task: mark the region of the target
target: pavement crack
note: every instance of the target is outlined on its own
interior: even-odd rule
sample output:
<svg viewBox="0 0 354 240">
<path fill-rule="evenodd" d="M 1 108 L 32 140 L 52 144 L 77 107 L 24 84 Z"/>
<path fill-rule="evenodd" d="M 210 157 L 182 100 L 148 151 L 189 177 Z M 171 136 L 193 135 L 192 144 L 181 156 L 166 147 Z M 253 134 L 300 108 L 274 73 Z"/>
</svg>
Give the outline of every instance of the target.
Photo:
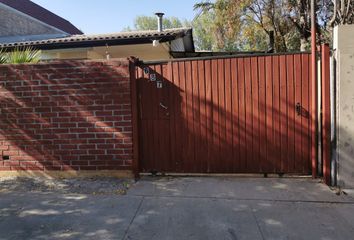
<svg viewBox="0 0 354 240">
<path fill-rule="evenodd" d="M 255 214 L 252 208 L 249 207 L 250 210 L 255 221 L 259 232 L 261 236 L 262 240 L 265 240 L 265 238 L 260 226 L 258 219 Z"/>
<path fill-rule="evenodd" d="M 143 202 L 145 198 L 146 197 L 142 196 L 142 199 L 141 199 L 137 208 L 134 214 L 134 215 L 131 220 L 126 230 L 125 231 L 124 236 L 123 236 L 122 240 L 126 239 L 126 238 L 131 226 L 135 219 L 137 215 L 141 208 Z"/>
<path fill-rule="evenodd" d="M 237 236 L 234 230 L 230 228 L 229 227 L 228 231 L 232 239 L 233 240 L 238 240 Z"/>
</svg>

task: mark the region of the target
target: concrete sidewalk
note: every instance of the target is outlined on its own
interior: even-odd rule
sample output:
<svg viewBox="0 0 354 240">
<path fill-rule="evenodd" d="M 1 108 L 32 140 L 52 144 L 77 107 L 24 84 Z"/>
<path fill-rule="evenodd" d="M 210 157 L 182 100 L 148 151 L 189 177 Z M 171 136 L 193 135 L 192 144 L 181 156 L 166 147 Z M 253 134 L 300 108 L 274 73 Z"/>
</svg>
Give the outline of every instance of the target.
<svg viewBox="0 0 354 240">
<path fill-rule="evenodd" d="M 345 195 L 337 196 L 324 185 L 310 179 L 218 178 L 144 178 L 133 185 L 125 196 L 113 195 L 96 195 L 16 192 L 0 193 L 0 239 L 143 239 L 252 239 L 354 239 L 354 198 Z"/>
</svg>

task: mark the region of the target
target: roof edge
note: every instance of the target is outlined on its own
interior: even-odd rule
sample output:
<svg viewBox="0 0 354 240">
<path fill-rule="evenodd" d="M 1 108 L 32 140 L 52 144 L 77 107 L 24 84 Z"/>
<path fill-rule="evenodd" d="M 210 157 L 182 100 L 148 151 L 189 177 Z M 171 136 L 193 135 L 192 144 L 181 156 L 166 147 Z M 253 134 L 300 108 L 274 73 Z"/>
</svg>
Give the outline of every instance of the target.
<svg viewBox="0 0 354 240">
<path fill-rule="evenodd" d="M 0 42 L 0 47 L 9 50 L 16 47 L 22 47 L 31 46 L 37 49 L 45 50 L 52 49 L 74 48 L 81 47 L 94 46 L 117 45 L 139 44 L 150 43 L 157 38 L 161 42 L 166 42 L 174 40 L 178 38 L 192 38 L 192 28 L 177 28 L 175 29 L 167 29 L 163 32 L 153 31 L 143 31 L 125 32 L 109 34 L 87 35 L 74 35 L 69 37 L 48 39 L 44 40 L 21 42 L 6 43 L 2 44 Z"/>
</svg>

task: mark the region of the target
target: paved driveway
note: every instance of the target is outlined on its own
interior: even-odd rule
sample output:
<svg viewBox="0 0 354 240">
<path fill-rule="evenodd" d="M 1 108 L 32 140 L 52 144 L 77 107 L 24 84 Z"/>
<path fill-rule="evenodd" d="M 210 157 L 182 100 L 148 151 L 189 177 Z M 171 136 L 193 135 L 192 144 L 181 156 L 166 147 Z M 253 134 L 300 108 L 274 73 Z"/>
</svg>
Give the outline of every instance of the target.
<svg viewBox="0 0 354 240">
<path fill-rule="evenodd" d="M 73 194 L 45 192 L 16 192 L 0 193 L 0 239 L 136 239 L 140 240 L 149 239 L 231 239 L 321 239 L 325 240 L 354 239 L 354 198 L 345 195 L 337 196 L 325 186 L 312 179 L 214 178 L 196 178 L 144 178 L 131 186 L 127 194 L 123 196 L 111 194 L 94 195 L 90 194 Z"/>
</svg>

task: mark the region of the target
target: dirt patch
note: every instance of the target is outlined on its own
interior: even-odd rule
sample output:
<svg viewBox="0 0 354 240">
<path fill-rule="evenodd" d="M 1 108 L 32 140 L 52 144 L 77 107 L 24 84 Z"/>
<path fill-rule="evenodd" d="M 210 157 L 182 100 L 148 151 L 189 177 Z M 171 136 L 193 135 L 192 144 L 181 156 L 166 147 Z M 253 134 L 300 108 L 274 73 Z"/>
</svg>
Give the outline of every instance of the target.
<svg viewBox="0 0 354 240">
<path fill-rule="evenodd" d="M 108 194 L 124 195 L 129 188 L 133 184 L 133 180 L 127 179 L 121 179 L 105 177 L 84 178 L 64 179 L 56 179 L 34 178 L 16 177 L 11 178 L 0 178 L 0 192 L 51 192 L 62 193 L 91 194 L 96 195 L 103 194 L 107 195 Z"/>
</svg>

